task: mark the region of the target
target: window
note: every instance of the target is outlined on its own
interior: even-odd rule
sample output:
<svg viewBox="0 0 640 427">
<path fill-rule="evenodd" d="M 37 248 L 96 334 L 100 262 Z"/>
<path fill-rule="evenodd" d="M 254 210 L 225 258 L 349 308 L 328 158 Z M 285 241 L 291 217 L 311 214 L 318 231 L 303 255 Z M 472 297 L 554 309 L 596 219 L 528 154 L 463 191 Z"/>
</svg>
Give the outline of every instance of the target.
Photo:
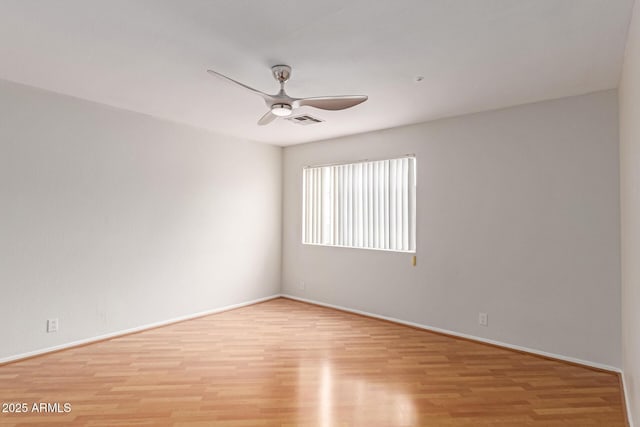
<svg viewBox="0 0 640 427">
<path fill-rule="evenodd" d="M 305 168 L 303 174 L 303 244 L 310 244 L 409 252 L 415 252 L 416 243 L 415 232 L 416 157 L 404 157 L 395 159 L 313 167 Z"/>
</svg>

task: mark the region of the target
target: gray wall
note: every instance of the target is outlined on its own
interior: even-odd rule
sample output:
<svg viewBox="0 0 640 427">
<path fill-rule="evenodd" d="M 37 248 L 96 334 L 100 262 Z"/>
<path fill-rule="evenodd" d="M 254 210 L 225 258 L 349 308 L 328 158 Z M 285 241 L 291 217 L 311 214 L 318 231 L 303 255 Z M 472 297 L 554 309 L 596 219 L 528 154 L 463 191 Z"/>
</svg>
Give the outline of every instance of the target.
<svg viewBox="0 0 640 427">
<path fill-rule="evenodd" d="M 0 325 L 0 359 L 232 304 L 241 303 L 280 292 L 281 245 L 281 148 L 244 141 L 0 80 Z M 60 332 L 46 334 L 46 318 L 60 319 Z"/>
<path fill-rule="evenodd" d="M 636 2 L 633 16 L 630 26 L 622 78 L 619 90 L 620 102 L 620 161 L 622 261 L 622 351 L 624 379 L 629 414 L 636 426 L 640 424 L 640 76 L 640 5 Z"/>
<path fill-rule="evenodd" d="M 618 122 L 616 90 L 587 95 L 540 103 L 286 148 L 284 152 L 283 257 L 283 292 L 292 295 L 591 362 L 620 368 L 620 300 Z M 415 152 L 418 175 L 417 200 L 418 224 L 417 267 L 412 267 L 409 254 L 301 245 L 301 170 L 306 165 L 373 158 L 393 157 Z M 489 313 L 489 327 L 478 326 L 478 312 Z"/>
</svg>

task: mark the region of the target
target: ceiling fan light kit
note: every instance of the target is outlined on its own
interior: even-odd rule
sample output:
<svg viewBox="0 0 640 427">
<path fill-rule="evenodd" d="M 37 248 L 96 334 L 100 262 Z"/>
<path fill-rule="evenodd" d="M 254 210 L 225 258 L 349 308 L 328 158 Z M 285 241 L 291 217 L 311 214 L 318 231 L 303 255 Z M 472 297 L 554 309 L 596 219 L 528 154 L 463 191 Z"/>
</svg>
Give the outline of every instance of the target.
<svg viewBox="0 0 640 427">
<path fill-rule="evenodd" d="M 286 117 L 292 114 L 293 110 L 300 107 L 305 106 L 332 111 L 341 110 L 353 107 L 369 99 L 364 95 L 355 95 L 301 98 L 294 98 L 289 96 L 285 91 L 284 86 L 291 76 L 291 67 L 287 65 L 276 65 L 271 68 L 273 76 L 280 84 L 280 91 L 276 94 L 270 95 L 250 87 L 212 70 L 206 70 L 211 74 L 228 82 L 242 87 L 262 97 L 269 110 L 258 121 L 258 125 L 265 125 L 270 123 L 278 117 Z"/>
<path fill-rule="evenodd" d="M 272 113 L 277 116 L 281 117 L 285 117 L 291 115 L 292 111 L 292 109 L 291 105 L 285 104 L 273 104 L 271 107 L 271 113 Z"/>
</svg>

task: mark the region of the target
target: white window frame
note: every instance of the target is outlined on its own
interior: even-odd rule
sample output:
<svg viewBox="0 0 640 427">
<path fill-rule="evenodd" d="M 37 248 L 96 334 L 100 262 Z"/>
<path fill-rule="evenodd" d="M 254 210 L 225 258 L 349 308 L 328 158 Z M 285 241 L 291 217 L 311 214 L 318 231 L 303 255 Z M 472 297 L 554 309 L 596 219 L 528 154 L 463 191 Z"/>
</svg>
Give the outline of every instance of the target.
<svg viewBox="0 0 640 427">
<path fill-rule="evenodd" d="M 414 155 L 407 155 L 402 157 L 330 164 L 304 167 L 302 176 L 302 243 L 306 245 L 328 246 L 412 253 L 416 253 L 416 159 Z"/>
</svg>

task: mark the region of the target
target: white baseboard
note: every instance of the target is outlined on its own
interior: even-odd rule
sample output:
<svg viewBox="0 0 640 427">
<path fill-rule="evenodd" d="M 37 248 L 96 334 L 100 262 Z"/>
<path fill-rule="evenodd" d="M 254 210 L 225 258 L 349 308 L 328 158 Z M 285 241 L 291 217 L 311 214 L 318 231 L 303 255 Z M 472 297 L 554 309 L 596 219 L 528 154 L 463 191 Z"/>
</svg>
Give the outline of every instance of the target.
<svg viewBox="0 0 640 427">
<path fill-rule="evenodd" d="M 622 384 L 625 403 L 627 419 L 629 427 L 634 427 L 634 423 L 632 417 L 631 409 L 628 390 L 626 385 L 624 371 L 621 375 Z"/>
<path fill-rule="evenodd" d="M 577 364 L 617 373 L 622 373 L 621 369 L 611 366 L 595 362 L 588 361 L 572 357 L 547 352 L 484 338 L 431 326 L 416 323 L 363 311 L 326 303 L 310 299 L 295 296 L 287 294 L 282 294 L 282 297 L 327 307 L 389 321 L 417 328 L 449 335 L 506 348 L 525 352 L 533 354 L 561 360 Z"/>
<path fill-rule="evenodd" d="M 236 304 L 226 306 L 165 320 L 128 329 L 114 332 L 81 340 L 79 340 L 20 354 L 9 356 L 4 358 L 0 358 L 0 366 L 6 363 L 65 349 L 74 347 L 121 336 L 179 322 L 246 306 L 281 297 L 281 294 L 274 294 L 274 295 Z"/>
</svg>

